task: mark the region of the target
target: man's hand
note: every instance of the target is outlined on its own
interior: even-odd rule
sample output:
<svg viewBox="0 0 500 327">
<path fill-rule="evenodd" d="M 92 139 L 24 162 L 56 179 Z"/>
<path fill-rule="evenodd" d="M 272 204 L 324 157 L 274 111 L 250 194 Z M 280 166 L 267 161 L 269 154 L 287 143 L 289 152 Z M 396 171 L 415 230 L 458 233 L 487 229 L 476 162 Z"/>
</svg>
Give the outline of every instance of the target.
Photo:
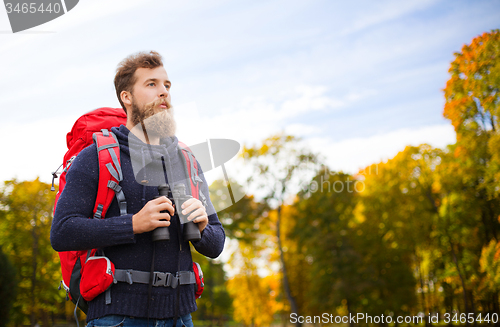
<svg viewBox="0 0 500 327">
<path fill-rule="evenodd" d="M 136 214 L 132 216 L 133 230 L 134 234 L 139 234 L 151 231 L 159 227 L 168 227 L 170 224 L 170 219 L 174 214 L 174 208 L 171 201 L 165 196 L 162 196 L 150 201 Z M 165 210 L 169 211 L 166 213 L 160 213 Z"/>
<path fill-rule="evenodd" d="M 191 198 L 183 203 L 181 207 L 182 213 L 183 214 L 191 213 L 187 218 L 188 221 L 192 221 L 197 224 L 200 231 L 200 233 L 204 230 L 208 223 L 208 218 L 206 210 L 204 206 L 200 200 L 195 198 Z"/>
</svg>

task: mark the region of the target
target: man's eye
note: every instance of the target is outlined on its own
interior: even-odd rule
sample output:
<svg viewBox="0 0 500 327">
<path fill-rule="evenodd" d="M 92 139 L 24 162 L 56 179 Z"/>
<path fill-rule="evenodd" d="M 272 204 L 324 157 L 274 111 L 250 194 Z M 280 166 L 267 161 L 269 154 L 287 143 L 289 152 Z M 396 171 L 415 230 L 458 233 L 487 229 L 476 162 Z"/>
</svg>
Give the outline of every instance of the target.
<svg viewBox="0 0 500 327">
<path fill-rule="evenodd" d="M 153 83 L 149 83 L 148 86 L 152 86 L 156 85 L 152 82 Z"/>
<path fill-rule="evenodd" d="M 165 87 L 166 89 L 170 89 L 171 85 L 170 87 L 170 84 L 166 84 Z"/>
</svg>

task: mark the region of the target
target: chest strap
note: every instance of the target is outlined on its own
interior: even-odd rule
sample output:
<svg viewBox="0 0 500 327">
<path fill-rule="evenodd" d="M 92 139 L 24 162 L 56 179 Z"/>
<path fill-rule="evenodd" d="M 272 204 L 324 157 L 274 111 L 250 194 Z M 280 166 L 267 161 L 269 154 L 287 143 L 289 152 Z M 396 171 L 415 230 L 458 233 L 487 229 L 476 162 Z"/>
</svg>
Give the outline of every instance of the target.
<svg viewBox="0 0 500 327">
<path fill-rule="evenodd" d="M 194 272 L 190 271 L 180 271 L 175 275 L 171 273 L 155 272 L 154 273 L 152 286 L 159 287 L 161 286 L 166 287 L 171 287 L 175 289 L 178 285 L 196 284 L 196 280 Z M 114 279 L 114 283 L 121 282 L 125 282 L 129 284 L 136 283 L 149 284 L 150 272 L 139 271 L 135 270 L 129 270 L 115 269 Z"/>
</svg>

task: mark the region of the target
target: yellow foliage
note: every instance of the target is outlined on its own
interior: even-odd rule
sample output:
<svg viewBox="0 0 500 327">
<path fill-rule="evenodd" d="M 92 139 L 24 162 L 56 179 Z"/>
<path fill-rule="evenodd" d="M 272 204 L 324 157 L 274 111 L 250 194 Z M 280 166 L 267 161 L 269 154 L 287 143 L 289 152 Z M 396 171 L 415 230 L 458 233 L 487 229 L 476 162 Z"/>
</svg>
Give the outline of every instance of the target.
<svg viewBox="0 0 500 327">
<path fill-rule="evenodd" d="M 227 285 L 228 291 L 233 299 L 234 314 L 234 320 L 242 323 L 247 326 L 252 325 L 256 327 L 261 326 L 269 326 L 273 321 L 274 314 L 282 310 L 283 305 L 276 300 L 279 290 L 280 283 L 277 275 L 272 275 L 262 278 L 255 273 L 248 275 L 244 274 L 235 276 L 228 281 Z"/>
<path fill-rule="evenodd" d="M 485 283 L 488 288 L 492 291 L 496 291 L 500 290 L 500 260 L 499 262 L 500 254 L 500 242 L 494 241 L 496 240 L 491 240 L 489 244 L 483 247 L 481 255 L 480 262 L 481 271 L 486 273 Z"/>
</svg>

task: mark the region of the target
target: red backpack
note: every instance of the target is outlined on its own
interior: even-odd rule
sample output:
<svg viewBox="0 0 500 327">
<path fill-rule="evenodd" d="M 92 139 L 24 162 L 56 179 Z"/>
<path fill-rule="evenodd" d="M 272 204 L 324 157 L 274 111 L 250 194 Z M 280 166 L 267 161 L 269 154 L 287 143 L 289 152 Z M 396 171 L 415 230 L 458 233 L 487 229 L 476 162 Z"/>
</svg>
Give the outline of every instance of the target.
<svg viewBox="0 0 500 327">
<path fill-rule="evenodd" d="M 93 218 L 105 218 L 106 213 L 114 198 L 117 198 L 121 214 L 126 214 L 126 201 L 121 188 L 117 187 L 122 179 L 119 145 L 115 135 L 109 130 L 113 127 L 126 124 L 126 113 L 121 109 L 103 107 L 92 111 L 80 117 L 74 124 L 72 129 L 67 135 L 67 142 L 68 150 L 65 154 L 63 164 L 53 173 L 52 190 L 54 191 L 54 179 L 60 177 L 59 189 L 55 199 L 54 212 L 60 195 L 66 183 L 66 173 L 74 159 L 85 148 L 95 142 L 98 149 L 99 167 L 99 182 Z M 82 311 L 87 312 L 87 303 L 109 288 L 113 282 L 115 270 L 112 262 L 104 256 L 96 256 L 97 248 L 87 251 L 69 251 L 59 252 L 63 279 L 61 283 L 67 294 L 67 299 L 71 299 Z M 192 196 L 207 201 L 200 191 L 197 180 L 199 180 L 197 162 L 188 147 L 179 142 L 185 162 L 186 172 L 189 177 Z M 193 269 L 196 279 L 196 298 L 200 297 L 203 290 L 203 274 L 198 264 L 193 262 Z M 63 166 L 63 172 L 58 177 L 58 170 Z"/>
</svg>

